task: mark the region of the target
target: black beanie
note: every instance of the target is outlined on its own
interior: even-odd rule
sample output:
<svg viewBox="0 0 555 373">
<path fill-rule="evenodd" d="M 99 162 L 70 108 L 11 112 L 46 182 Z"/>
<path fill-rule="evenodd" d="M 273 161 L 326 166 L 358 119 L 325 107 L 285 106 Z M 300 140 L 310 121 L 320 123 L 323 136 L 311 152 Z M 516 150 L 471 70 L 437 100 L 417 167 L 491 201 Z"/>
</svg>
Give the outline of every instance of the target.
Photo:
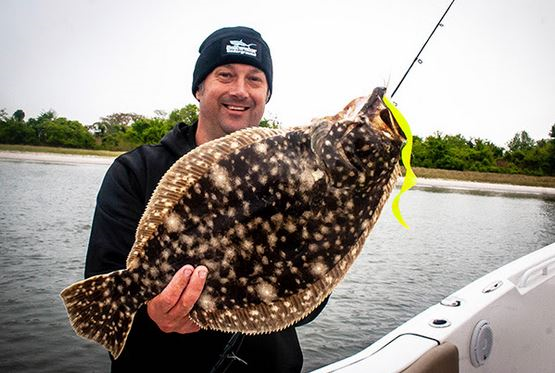
<svg viewBox="0 0 555 373">
<path fill-rule="evenodd" d="M 217 67 L 229 63 L 238 63 L 251 65 L 258 68 L 264 72 L 266 77 L 270 94 L 272 90 L 272 79 L 273 73 L 271 56 L 269 47 L 258 32 L 250 28 L 239 26 L 219 29 L 208 36 L 199 48 L 200 55 L 196 63 L 193 75 L 192 91 L 194 96 L 202 81 Z"/>
</svg>

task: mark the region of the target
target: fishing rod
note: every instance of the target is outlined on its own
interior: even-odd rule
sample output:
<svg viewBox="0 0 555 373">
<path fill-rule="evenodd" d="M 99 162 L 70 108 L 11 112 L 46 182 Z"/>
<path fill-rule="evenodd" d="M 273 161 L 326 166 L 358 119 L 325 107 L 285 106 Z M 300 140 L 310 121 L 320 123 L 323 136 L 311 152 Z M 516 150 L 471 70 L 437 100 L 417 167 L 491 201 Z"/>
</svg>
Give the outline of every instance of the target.
<svg viewBox="0 0 555 373">
<path fill-rule="evenodd" d="M 393 97 L 408 74 L 415 63 L 416 62 L 422 63 L 422 60 L 419 59 L 419 57 L 422 52 L 433 35 L 439 26 L 443 27 L 442 21 L 446 15 L 453 4 L 455 0 L 452 0 L 450 4 L 430 34 L 418 53 L 400 81 L 391 95 L 391 99 Z"/>
</svg>

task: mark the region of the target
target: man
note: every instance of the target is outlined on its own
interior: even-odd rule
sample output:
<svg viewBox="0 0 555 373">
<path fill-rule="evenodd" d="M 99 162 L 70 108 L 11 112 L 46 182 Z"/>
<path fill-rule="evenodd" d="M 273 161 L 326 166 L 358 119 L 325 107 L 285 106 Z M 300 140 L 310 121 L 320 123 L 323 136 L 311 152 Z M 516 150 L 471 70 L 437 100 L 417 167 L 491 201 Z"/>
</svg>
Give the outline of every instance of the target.
<svg viewBox="0 0 555 373">
<path fill-rule="evenodd" d="M 259 124 L 272 91 L 272 62 L 269 48 L 258 32 L 246 27 L 231 27 L 215 31 L 199 47 L 200 55 L 194 68 L 192 91 L 199 103 L 199 120 L 191 126 L 177 124 L 162 140 L 160 144 L 140 147 L 117 158 L 106 174 L 98 196 L 87 256 L 85 272 L 86 277 L 123 268 L 134 241 L 135 231 L 141 216 L 159 180 L 175 161 L 197 146 L 240 129 Z M 187 317 L 202 291 L 206 277 L 210 275 L 204 266 L 186 265 L 179 270 L 165 289 L 140 309 L 136 316 L 124 350 L 117 360 L 112 359 L 112 371 L 144 371 L 146 367 L 153 367 L 154 371 L 208 372 L 214 367 L 229 368 L 228 372 L 299 372 L 302 365 L 302 355 L 294 326 L 273 334 L 239 337 L 224 333 L 201 330 Z M 300 323 L 305 323 L 313 319 L 323 306 Z M 226 346 L 232 349 L 223 353 Z"/>
</svg>

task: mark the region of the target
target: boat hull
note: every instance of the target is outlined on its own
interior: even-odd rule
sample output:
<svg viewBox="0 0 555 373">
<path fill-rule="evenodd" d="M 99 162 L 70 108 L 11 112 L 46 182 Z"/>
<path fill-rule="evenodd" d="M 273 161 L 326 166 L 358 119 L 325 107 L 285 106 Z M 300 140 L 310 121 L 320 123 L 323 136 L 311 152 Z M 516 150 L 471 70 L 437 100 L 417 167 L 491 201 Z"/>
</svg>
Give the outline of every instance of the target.
<svg viewBox="0 0 555 373">
<path fill-rule="evenodd" d="M 439 356 L 440 360 L 446 358 L 436 349 L 449 350 L 444 346 L 455 346 L 458 364 L 454 364 L 458 372 L 555 372 L 555 243 L 518 259 L 488 274 L 457 291 L 439 303 L 432 306 L 394 330 L 364 350 L 350 357 L 319 369 L 313 373 L 339 372 L 343 373 L 360 372 L 417 372 L 431 371 L 431 365 L 420 371 L 423 360 L 428 364 L 434 363 L 430 356 Z M 449 362 L 453 360 L 451 353 Z"/>
</svg>

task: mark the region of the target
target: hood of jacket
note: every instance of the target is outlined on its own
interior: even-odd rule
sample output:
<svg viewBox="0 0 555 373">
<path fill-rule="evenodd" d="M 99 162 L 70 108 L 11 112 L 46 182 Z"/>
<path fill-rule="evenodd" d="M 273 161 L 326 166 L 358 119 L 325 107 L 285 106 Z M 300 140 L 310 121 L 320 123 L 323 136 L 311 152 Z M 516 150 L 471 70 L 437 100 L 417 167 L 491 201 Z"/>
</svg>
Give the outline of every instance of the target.
<svg viewBox="0 0 555 373">
<path fill-rule="evenodd" d="M 187 153 L 196 147 L 195 136 L 198 123 L 196 120 L 192 125 L 187 125 L 184 123 L 179 123 L 172 128 L 161 140 L 161 144 L 169 150 L 176 158 L 180 158 Z"/>
</svg>

